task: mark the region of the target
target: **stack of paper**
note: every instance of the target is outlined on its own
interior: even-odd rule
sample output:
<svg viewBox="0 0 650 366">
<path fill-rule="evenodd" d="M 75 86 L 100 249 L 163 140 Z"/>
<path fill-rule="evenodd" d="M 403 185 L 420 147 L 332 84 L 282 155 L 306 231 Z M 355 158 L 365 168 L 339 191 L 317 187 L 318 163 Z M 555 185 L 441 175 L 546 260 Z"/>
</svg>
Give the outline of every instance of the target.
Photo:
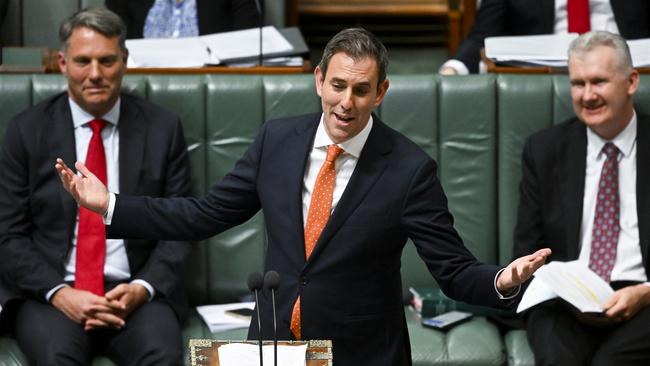
<svg viewBox="0 0 650 366">
<path fill-rule="evenodd" d="M 241 303 L 237 303 L 213 305 L 206 305 L 197 307 L 198 312 L 212 333 L 241 328 L 248 328 L 250 324 L 250 320 L 243 319 L 243 318 L 227 314 L 226 311 L 229 310 L 241 308 L 245 308 L 254 309 L 255 302 L 245 302 Z"/>
<path fill-rule="evenodd" d="M 259 355 L 259 345 L 255 344 L 232 343 L 220 346 L 218 350 L 219 362 L 220 366 L 259 366 L 260 362 Z M 277 350 L 277 364 L 284 366 L 304 366 L 306 363 L 306 356 L 307 344 L 294 346 L 282 345 L 278 345 Z M 263 363 L 266 365 L 274 365 L 274 352 L 273 345 L 263 345 Z"/>
<path fill-rule="evenodd" d="M 581 311 L 599 313 L 603 312 L 603 306 L 615 291 L 601 278 L 584 264 L 576 261 L 569 262 L 552 262 L 541 267 L 534 273 L 534 278 L 526 290 L 517 309 L 518 313 L 547 300 L 559 297 L 571 304 Z"/>
<path fill-rule="evenodd" d="M 134 68 L 141 67 L 201 67 L 205 65 L 215 65 L 224 63 L 251 60 L 256 60 L 259 56 L 260 51 L 259 28 L 250 29 L 219 33 L 195 37 L 156 39 L 135 39 L 126 41 L 126 46 L 129 51 L 128 67 Z M 273 26 L 267 26 L 262 28 L 262 51 L 264 56 L 288 53 L 292 51 L 293 47 L 279 31 Z"/>
<path fill-rule="evenodd" d="M 531 65 L 537 65 L 557 67 L 566 67 L 568 59 L 568 50 L 571 42 L 579 35 L 575 33 L 567 34 L 540 35 L 530 36 L 489 37 L 485 39 L 485 51 L 486 57 L 496 62 L 512 64 Z M 642 39 L 638 40 L 632 40 L 627 42 L 631 52 L 634 67 L 642 67 L 650 65 L 650 39 Z"/>
</svg>

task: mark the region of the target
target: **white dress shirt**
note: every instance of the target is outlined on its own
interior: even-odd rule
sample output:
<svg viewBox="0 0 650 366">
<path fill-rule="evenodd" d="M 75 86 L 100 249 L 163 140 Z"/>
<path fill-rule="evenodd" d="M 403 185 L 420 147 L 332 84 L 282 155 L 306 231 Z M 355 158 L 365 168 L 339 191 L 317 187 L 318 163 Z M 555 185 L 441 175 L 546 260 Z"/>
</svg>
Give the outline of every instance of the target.
<svg viewBox="0 0 650 366">
<path fill-rule="evenodd" d="M 107 171 L 107 186 L 110 191 L 119 193 L 119 134 L 118 125 L 120 109 L 120 98 L 114 105 L 101 119 L 107 122 L 101 133 L 106 157 Z M 131 275 L 124 240 L 118 239 L 106 239 L 106 253 L 104 271 L 105 281 L 118 281 L 128 279 Z M 95 117 L 84 110 L 75 102 L 69 98 L 75 137 L 75 145 L 76 157 L 78 161 L 85 163 L 88 148 L 93 134 L 89 124 Z M 79 219 L 77 214 L 72 241 L 72 248 L 66 261 L 64 280 L 72 283 L 75 279 L 78 224 Z M 131 283 L 138 283 L 142 285 L 148 290 L 150 300 L 155 293 L 152 286 L 144 280 L 136 279 Z M 54 293 L 63 286 L 63 284 L 55 287 L 46 294 L 46 299 L 49 301 Z"/>
<path fill-rule="evenodd" d="M 602 151 L 603 146 L 608 142 L 612 142 L 619 150 L 619 167 L 620 229 L 617 247 L 617 253 L 611 275 L 611 281 L 631 281 L 646 282 L 647 278 L 643 264 L 640 245 L 638 226 L 636 187 L 637 167 L 637 146 L 636 142 L 637 130 L 637 118 L 635 113 L 628 126 L 611 141 L 605 140 L 587 127 L 587 149 L 585 183 L 582 219 L 580 233 L 580 242 L 581 248 L 578 260 L 588 266 L 590 256 L 594 216 L 601 170 L 607 156 Z"/>
</svg>

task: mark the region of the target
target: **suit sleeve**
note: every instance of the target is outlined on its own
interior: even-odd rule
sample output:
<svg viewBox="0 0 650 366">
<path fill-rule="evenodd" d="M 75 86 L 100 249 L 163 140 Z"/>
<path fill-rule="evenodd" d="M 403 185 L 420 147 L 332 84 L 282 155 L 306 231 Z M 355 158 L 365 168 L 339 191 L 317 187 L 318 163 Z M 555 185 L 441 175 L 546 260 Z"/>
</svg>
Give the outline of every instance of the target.
<svg viewBox="0 0 650 366">
<path fill-rule="evenodd" d="M 520 186 L 520 197 L 517 215 L 517 221 L 514 233 L 513 258 L 515 258 L 532 253 L 544 247 L 545 239 L 542 218 L 542 209 L 541 205 L 539 181 L 535 159 L 535 155 L 532 142 L 528 140 L 523 150 L 522 165 L 522 176 Z"/>
<path fill-rule="evenodd" d="M 191 250 L 190 242 L 182 241 L 160 241 L 156 245 L 145 264 L 138 273 L 132 273 L 132 278 L 142 279 L 153 286 L 157 295 L 168 296 L 180 285 L 180 273 L 182 273 L 184 262 Z M 190 182 L 191 178 L 190 167 L 185 140 L 180 121 L 176 121 L 175 126 L 167 154 L 167 163 L 163 197 L 181 197 L 190 195 Z"/>
<path fill-rule="evenodd" d="M 403 213 L 402 220 L 408 235 L 415 243 L 419 256 L 423 259 L 432 275 L 445 293 L 452 298 L 470 303 L 492 306 L 504 306 L 503 302 L 499 300 L 493 284 L 494 279 L 499 268 L 495 266 L 480 263 L 465 246 L 453 226 L 453 218 L 447 207 L 447 200 L 436 174 L 436 166 L 434 161 L 429 159 L 426 163 L 420 166 L 417 172 L 413 175 Z"/>
<path fill-rule="evenodd" d="M 139 239 L 178 240 L 203 240 L 230 228 L 245 222 L 260 210 L 260 202 L 257 193 L 256 179 L 264 138 L 265 130 L 264 126 L 255 141 L 240 160 L 236 164 L 233 170 L 219 183 L 210 188 L 206 196 L 202 198 L 182 197 L 158 198 L 117 195 L 111 226 L 107 226 L 107 236 L 112 237 Z"/>
<path fill-rule="evenodd" d="M 20 128 L 23 124 L 16 120 L 12 120 L 8 125 L 0 159 L 0 168 L 3 173 L 0 176 L 0 270 L 3 274 L 4 284 L 16 291 L 32 298 L 44 301 L 46 293 L 54 287 L 62 283 L 63 279 L 59 271 L 50 264 L 36 247 L 33 240 L 39 240 L 53 252 L 57 248 L 65 248 L 67 244 L 54 242 L 56 235 L 49 238 L 39 234 L 36 239 L 33 216 L 37 214 L 38 205 L 33 203 L 31 197 L 33 184 L 30 180 L 36 167 L 30 170 L 30 164 L 36 164 L 25 140 L 29 133 Z M 58 191 L 48 193 L 58 197 Z M 46 229 L 41 228 L 41 233 Z"/>
<path fill-rule="evenodd" d="M 251 28 L 259 26 L 259 17 L 256 5 L 254 0 L 231 0 L 232 18 L 234 30 Z M 261 6 L 264 6 L 264 1 L 260 0 Z"/>
<path fill-rule="evenodd" d="M 464 63 L 471 73 L 478 73 L 480 58 L 480 51 L 484 46 L 484 41 L 486 37 L 503 35 L 506 22 L 507 13 L 505 0 L 484 0 L 481 5 L 477 13 L 474 24 L 469 34 L 462 42 L 453 58 L 458 60 Z"/>
</svg>

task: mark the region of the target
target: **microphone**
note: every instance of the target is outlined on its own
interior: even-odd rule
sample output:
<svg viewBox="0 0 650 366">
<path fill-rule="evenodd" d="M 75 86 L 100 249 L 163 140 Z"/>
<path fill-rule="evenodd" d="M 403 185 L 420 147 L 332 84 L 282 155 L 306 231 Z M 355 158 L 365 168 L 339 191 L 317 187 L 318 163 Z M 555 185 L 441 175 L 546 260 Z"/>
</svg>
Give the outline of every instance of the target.
<svg viewBox="0 0 650 366">
<path fill-rule="evenodd" d="M 260 0 L 255 0 L 255 3 L 259 17 L 259 67 L 263 66 L 263 46 L 262 48 L 263 43 L 262 39 L 263 33 L 264 9 L 262 5 L 261 4 Z"/>
<path fill-rule="evenodd" d="M 274 366 L 277 366 L 277 321 L 276 310 L 275 291 L 278 289 L 280 281 L 280 275 L 275 271 L 271 270 L 266 273 L 264 277 L 264 287 L 271 290 L 272 301 L 273 317 L 273 330 L 274 352 Z"/>
<path fill-rule="evenodd" d="M 257 272 L 254 272 L 249 275 L 247 283 L 250 291 L 254 292 L 255 298 L 255 305 L 257 313 L 257 319 L 259 335 L 259 348 L 260 366 L 263 366 L 262 342 L 263 338 L 262 335 L 261 320 L 259 303 L 258 294 L 263 285 L 263 277 L 261 273 Z"/>
</svg>

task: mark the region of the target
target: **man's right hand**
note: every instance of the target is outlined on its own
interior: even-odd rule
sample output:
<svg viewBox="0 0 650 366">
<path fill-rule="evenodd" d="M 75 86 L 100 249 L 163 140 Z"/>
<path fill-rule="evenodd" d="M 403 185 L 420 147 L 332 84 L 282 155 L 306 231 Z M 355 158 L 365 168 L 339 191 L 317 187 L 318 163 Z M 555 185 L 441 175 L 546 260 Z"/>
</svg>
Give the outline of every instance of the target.
<svg viewBox="0 0 650 366">
<path fill-rule="evenodd" d="M 109 204 L 109 194 L 106 187 L 93 173 L 88 170 L 84 164 L 78 161 L 74 165 L 82 175 L 78 176 L 66 165 L 62 159 L 57 158 L 55 166 L 64 187 L 73 197 L 78 204 L 98 214 L 103 215 L 107 212 Z"/>
<path fill-rule="evenodd" d="M 73 321 L 79 324 L 85 325 L 88 320 L 98 319 L 109 328 L 120 329 L 124 324 L 124 320 L 115 314 L 116 312 L 115 305 L 108 301 L 105 297 L 99 296 L 87 291 L 65 286 L 58 290 L 51 298 L 51 304 Z"/>
</svg>

